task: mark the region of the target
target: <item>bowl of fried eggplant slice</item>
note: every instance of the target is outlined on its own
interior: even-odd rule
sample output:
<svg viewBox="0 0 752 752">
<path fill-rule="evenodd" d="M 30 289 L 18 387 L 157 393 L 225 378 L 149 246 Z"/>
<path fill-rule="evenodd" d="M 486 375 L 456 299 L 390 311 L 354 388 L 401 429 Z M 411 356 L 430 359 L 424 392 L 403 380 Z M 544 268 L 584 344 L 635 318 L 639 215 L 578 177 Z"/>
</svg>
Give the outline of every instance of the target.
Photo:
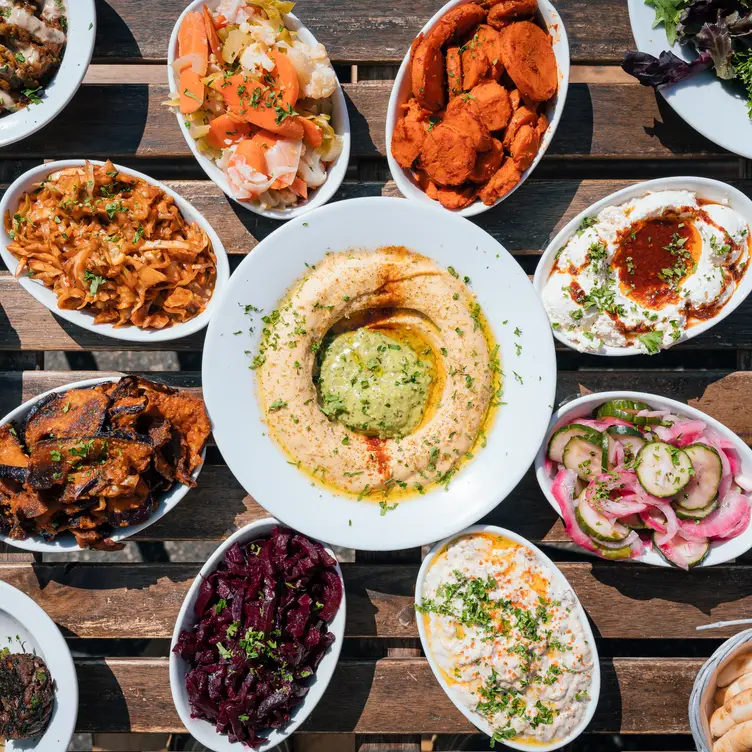
<svg viewBox="0 0 752 752">
<path fill-rule="evenodd" d="M 109 550 L 123 548 L 121 541 L 148 526 L 169 512 L 195 484 L 202 465 L 211 426 L 201 397 L 135 376 L 90 379 L 54 389 L 24 403 L 0 421 L 0 540 L 21 549 L 42 552 L 81 548 Z"/>
<path fill-rule="evenodd" d="M 522 185 L 541 160 L 552 139 L 561 118 L 568 89 L 570 62 L 568 39 L 559 14 L 549 0 L 450 0 L 422 29 L 402 63 L 390 96 L 386 127 L 387 155 L 391 173 L 401 193 L 409 199 L 438 205 L 467 217 L 477 215 L 504 200 Z"/>
</svg>

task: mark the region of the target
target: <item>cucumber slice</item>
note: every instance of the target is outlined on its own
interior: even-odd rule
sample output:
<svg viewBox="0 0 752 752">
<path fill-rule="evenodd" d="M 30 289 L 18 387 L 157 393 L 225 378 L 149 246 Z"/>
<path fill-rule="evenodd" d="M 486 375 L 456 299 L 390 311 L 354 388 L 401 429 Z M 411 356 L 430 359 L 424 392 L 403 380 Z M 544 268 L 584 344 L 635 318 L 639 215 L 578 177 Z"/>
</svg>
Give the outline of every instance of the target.
<svg viewBox="0 0 752 752">
<path fill-rule="evenodd" d="M 615 425 L 617 426 L 612 426 L 606 429 L 607 433 L 617 438 L 624 436 L 643 438 L 643 434 L 638 429 L 628 426 Z"/>
<path fill-rule="evenodd" d="M 640 450 L 647 442 L 644 436 L 636 429 L 625 426 L 613 426 L 607 429 L 607 433 L 621 443 L 625 451 L 625 464 L 629 465 L 636 457 Z"/>
<path fill-rule="evenodd" d="M 689 456 L 684 451 L 664 442 L 657 441 L 644 444 L 637 456 L 636 471 L 639 482 L 648 493 L 659 498 L 664 498 L 674 496 L 687 486 L 692 476 L 693 470 Z"/>
<path fill-rule="evenodd" d="M 608 460 L 610 455 L 613 451 L 612 446 L 616 443 L 614 439 L 606 433 L 603 433 L 601 441 L 602 453 L 602 469 L 605 473 L 611 470 L 616 466 Z"/>
<path fill-rule="evenodd" d="M 563 427 L 554 432 L 549 442 L 547 451 L 550 459 L 555 462 L 559 463 L 563 463 L 563 451 L 570 439 L 576 437 L 583 437 L 594 443 L 600 444 L 600 440 L 601 434 L 593 428 L 575 423 Z"/>
<path fill-rule="evenodd" d="M 636 513 L 622 518 L 619 520 L 623 524 L 634 530 L 640 530 L 647 529 L 647 527 L 643 521 L 639 514 Z"/>
<path fill-rule="evenodd" d="M 596 444 L 592 443 L 583 437 L 575 437 L 568 440 L 563 452 L 563 463 L 566 468 L 574 471 L 582 480 L 587 481 L 600 473 L 601 465 L 601 450 L 600 443 Z"/>
<path fill-rule="evenodd" d="M 705 507 L 693 509 L 689 509 L 677 504 L 674 505 L 675 513 L 680 519 L 689 520 L 699 520 L 703 519 L 712 513 L 718 507 L 718 500 L 714 499 Z"/>
<path fill-rule="evenodd" d="M 637 413 L 645 410 L 650 411 L 651 407 L 645 403 L 631 400 L 612 400 L 605 403 L 599 407 L 596 414 L 597 418 L 613 417 L 627 421 L 636 425 L 649 425 L 661 423 L 660 417 L 652 417 L 638 416 Z"/>
<path fill-rule="evenodd" d="M 606 559 L 613 560 L 620 560 L 632 558 L 632 550 L 630 546 L 625 546 L 617 549 L 601 547 L 603 546 L 596 546 L 599 555 Z"/>
<path fill-rule="evenodd" d="M 617 542 L 626 538 L 630 532 L 628 528 L 616 521 L 610 519 L 593 508 L 588 502 L 583 499 L 578 504 L 575 510 L 576 520 L 584 532 L 596 541 Z"/>
<path fill-rule="evenodd" d="M 694 474 L 685 488 L 676 498 L 677 504 L 688 510 L 697 510 L 705 508 L 716 498 L 722 477 L 722 461 L 717 451 L 712 447 L 702 444 L 693 444 L 682 449 L 689 457 L 694 470 Z"/>
<path fill-rule="evenodd" d="M 701 564 L 708 556 L 710 549 L 709 539 L 702 542 L 689 541 L 677 536 L 662 547 L 658 546 L 655 540 L 657 533 L 654 532 L 653 536 L 656 549 L 659 553 L 669 564 L 683 568 L 692 568 Z"/>
</svg>

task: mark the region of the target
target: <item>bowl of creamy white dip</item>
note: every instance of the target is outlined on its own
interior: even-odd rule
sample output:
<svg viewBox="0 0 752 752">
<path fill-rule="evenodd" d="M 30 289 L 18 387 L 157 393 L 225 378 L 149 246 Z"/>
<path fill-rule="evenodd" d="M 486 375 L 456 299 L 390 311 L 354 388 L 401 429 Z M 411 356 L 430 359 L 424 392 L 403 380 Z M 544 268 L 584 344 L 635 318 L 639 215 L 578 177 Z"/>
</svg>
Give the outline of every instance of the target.
<svg viewBox="0 0 752 752">
<path fill-rule="evenodd" d="M 746 274 L 751 251 L 752 201 L 740 191 L 724 183 L 703 178 L 676 177 L 637 184 L 606 197 L 575 217 L 554 239 L 544 253 L 535 274 L 534 285 L 542 299 L 556 339 L 574 349 L 599 355 L 622 356 L 657 352 L 701 334 L 732 313 L 752 290 L 752 275 Z"/>
<path fill-rule="evenodd" d="M 565 577 L 548 557 L 521 536 L 496 526 L 476 525 L 435 545 L 424 560 L 417 579 L 415 597 L 418 627 L 423 649 L 436 678 L 457 709 L 483 733 L 515 749 L 556 750 L 570 743 L 584 731 L 594 715 L 600 691 L 600 672 L 597 648 L 583 608 Z"/>
</svg>

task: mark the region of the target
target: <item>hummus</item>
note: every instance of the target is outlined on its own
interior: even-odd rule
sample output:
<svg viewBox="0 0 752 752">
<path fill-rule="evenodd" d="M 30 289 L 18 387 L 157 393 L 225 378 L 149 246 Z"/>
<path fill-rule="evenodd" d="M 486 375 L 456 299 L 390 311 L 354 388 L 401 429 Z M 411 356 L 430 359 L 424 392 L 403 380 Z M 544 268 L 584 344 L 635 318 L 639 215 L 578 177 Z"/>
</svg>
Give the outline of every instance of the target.
<svg viewBox="0 0 752 752">
<path fill-rule="evenodd" d="M 454 540 L 431 562 L 422 590 L 422 601 L 415 606 L 423 616 L 429 649 L 456 700 L 483 718 L 492 728 L 493 739 L 549 743 L 567 738 L 583 720 L 589 708 L 593 666 L 593 656 L 581 622 L 574 593 L 558 583 L 532 550 L 492 533 L 474 533 Z"/>
<path fill-rule="evenodd" d="M 423 493 L 433 484 L 447 484 L 462 462 L 470 458 L 500 393 L 501 368 L 479 305 L 455 269 L 443 270 L 427 258 L 402 248 L 383 248 L 373 251 L 358 250 L 331 254 L 309 271 L 271 313 L 264 315 L 263 339 L 253 364 L 257 369 L 260 401 L 270 433 L 299 468 L 330 487 L 361 497 Z"/>
<path fill-rule="evenodd" d="M 606 346 L 620 347 L 633 346 L 652 354 L 681 340 L 692 325 L 715 316 L 731 298 L 747 268 L 750 245 L 748 224 L 739 214 L 727 206 L 698 199 L 693 192 L 678 190 L 667 190 L 648 194 L 619 206 L 606 207 L 595 218 L 587 218 L 558 254 L 542 296 L 552 326 L 575 348 L 582 351 L 599 352 Z"/>
</svg>

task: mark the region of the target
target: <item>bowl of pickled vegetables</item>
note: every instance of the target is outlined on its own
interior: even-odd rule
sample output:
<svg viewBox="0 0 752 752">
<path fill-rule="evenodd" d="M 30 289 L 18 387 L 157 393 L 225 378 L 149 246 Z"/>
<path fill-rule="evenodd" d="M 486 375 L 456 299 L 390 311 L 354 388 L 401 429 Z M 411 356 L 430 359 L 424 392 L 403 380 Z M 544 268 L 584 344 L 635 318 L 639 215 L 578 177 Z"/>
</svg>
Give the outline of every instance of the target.
<svg viewBox="0 0 752 752">
<path fill-rule="evenodd" d="M 752 451 L 734 433 L 713 418 L 685 404 L 654 395 L 635 392 L 610 392 L 587 395 L 562 406 L 553 416 L 545 442 L 536 460 L 536 476 L 545 496 L 563 520 L 569 538 L 583 550 L 608 560 L 635 560 L 649 564 L 687 568 L 723 563 L 740 555 L 752 547 Z"/>
</svg>

